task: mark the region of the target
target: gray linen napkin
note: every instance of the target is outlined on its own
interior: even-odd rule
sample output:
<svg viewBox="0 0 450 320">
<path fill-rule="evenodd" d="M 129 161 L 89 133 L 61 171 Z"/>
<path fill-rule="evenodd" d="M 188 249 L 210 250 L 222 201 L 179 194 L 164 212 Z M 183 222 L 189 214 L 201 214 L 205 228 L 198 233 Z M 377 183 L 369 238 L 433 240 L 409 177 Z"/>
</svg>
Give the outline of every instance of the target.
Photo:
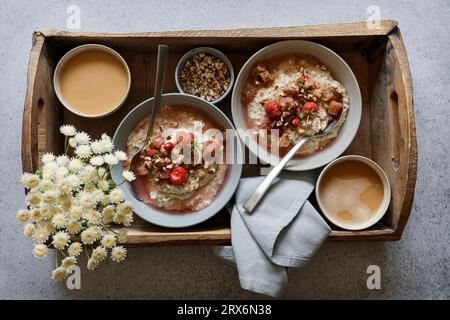
<svg viewBox="0 0 450 320">
<path fill-rule="evenodd" d="M 232 209 L 231 221 L 232 239 L 232 246 L 214 247 L 214 253 L 228 262 L 237 266 L 241 287 L 248 290 L 275 297 L 280 295 L 288 280 L 286 267 L 301 267 L 309 261 L 329 234 L 331 230 L 321 216 L 307 200 L 314 187 L 315 174 L 310 172 L 306 173 L 283 173 L 282 177 L 276 180 L 269 191 L 252 214 L 247 214 L 242 206 L 264 177 L 245 178 L 241 179 L 236 195 L 236 201 Z"/>
</svg>

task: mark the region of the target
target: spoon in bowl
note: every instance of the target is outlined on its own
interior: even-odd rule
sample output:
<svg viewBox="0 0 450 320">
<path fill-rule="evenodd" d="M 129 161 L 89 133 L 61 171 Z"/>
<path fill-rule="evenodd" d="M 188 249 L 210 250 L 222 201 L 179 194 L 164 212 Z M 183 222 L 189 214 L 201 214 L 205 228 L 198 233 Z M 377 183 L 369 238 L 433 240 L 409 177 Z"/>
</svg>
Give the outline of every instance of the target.
<svg viewBox="0 0 450 320">
<path fill-rule="evenodd" d="M 145 141 L 143 145 L 133 156 L 130 163 L 129 170 L 137 173 L 137 168 L 141 166 L 143 161 L 140 157 L 142 150 L 146 147 L 150 140 L 152 135 L 154 126 L 155 118 L 160 108 L 162 92 L 166 69 L 168 56 L 168 46 L 164 45 L 159 45 L 158 48 L 156 75 L 153 103 L 146 137 Z M 131 189 L 137 199 L 141 201 L 144 201 L 143 197 L 135 189 L 136 187 L 143 178 L 139 175 L 136 175 L 136 179 L 131 184 Z"/>
<path fill-rule="evenodd" d="M 336 120 L 331 121 L 323 131 L 319 134 L 304 137 L 298 141 L 280 161 L 269 173 L 266 177 L 255 190 L 253 193 L 243 205 L 244 210 L 248 213 L 251 213 L 265 195 L 268 190 L 275 179 L 280 173 L 286 165 L 287 163 L 297 152 L 305 143 L 311 140 L 321 138 L 329 134 L 336 128 L 342 117 L 342 111 L 340 117 Z"/>
</svg>

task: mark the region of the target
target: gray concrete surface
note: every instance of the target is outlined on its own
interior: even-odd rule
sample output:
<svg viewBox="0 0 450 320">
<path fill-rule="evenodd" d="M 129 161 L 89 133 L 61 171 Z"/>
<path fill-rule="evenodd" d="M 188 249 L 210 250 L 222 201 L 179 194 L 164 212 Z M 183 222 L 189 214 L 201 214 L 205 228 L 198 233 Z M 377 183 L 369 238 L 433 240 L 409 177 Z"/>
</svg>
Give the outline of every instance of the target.
<svg viewBox="0 0 450 320">
<path fill-rule="evenodd" d="M 85 298 L 261 298 L 240 288 L 235 271 L 215 258 L 208 247 L 163 247 L 132 249 L 127 262 L 119 265 L 106 264 L 96 272 L 82 272 L 82 290 L 70 291 L 62 284 L 53 282 L 48 278 L 53 266 L 53 257 L 38 262 L 31 254 L 31 241 L 22 236 L 20 224 L 15 221 L 15 211 L 23 205 L 23 190 L 18 182 L 21 172 L 20 152 L 22 108 L 25 93 L 27 62 L 33 30 L 52 28 L 66 28 L 67 6 L 74 4 L 81 8 L 82 30 L 113 32 L 174 30 L 182 29 L 255 27 L 281 26 L 365 20 L 367 6 L 374 4 L 380 6 L 382 18 L 398 19 L 408 52 L 414 84 L 415 111 L 419 149 L 419 166 L 416 194 L 411 217 L 401 241 L 393 243 L 367 242 L 326 243 L 306 268 L 290 271 L 290 282 L 282 298 L 294 299 L 313 298 L 376 298 L 450 298 L 450 244 L 449 183 L 450 117 L 449 113 L 450 59 L 450 1 L 444 1 L 309 1 L 237 1 L 171 1 L 37 1 L 10 0 L 2 2 L 0 13 L 0 118 L 2 122 L 0 128 L 0 298 L 76 299 Z M 382 273 L 382 289 L 370 291 L 366 287 L 366 267 L 372 264 L 380 265 Z"/>
</svg>

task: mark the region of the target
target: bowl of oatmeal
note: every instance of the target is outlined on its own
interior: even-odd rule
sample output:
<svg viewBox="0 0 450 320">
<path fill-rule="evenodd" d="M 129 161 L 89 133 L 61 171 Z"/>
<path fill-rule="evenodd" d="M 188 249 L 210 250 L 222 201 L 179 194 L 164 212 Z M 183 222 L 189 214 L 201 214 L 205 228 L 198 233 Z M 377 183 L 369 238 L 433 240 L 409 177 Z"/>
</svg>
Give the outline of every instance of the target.
<svg viewBox="0 0 450 320">
<path fill-rule="evenodd" d="M 231 121 L 216 107 L 200 98 L 183 94 L 164 94 L 162 98 L 162 106 L 155 120 L 154 130 L 148 143 L 140 154 L 140 162 L 133 170 L 137 178 L 133 183 L 133 188 L 144 201 L 137 200 L 134 196 L 130 185 L 124 185 L 125 196 L 133 202 L 136 214 L 154 224 L 167 227 L 186 227 L 200 223 L 210 218 L 226 205 L 236 190 L 242 171 L 242 150 Z M 133 156 L 145 143 L 149 118 L 149 110 L 152 106 L 152 98 L 143 102 L 130 112 L 121 123 L 116 131 L 113 140 L 115 146 L 126 151 L 128 159 L 122 167 L 116 166 L 111 173 L 115 182 L 121 182 L 123 169 L 127 169 Z"/>
<path fill-rule="evenodd" d="M 302 137 L 320 134 L 332 120 L 339 119 L 336 130 L 322 138 L 311 140 L 303 146 L 286 167 L 287 170 L 301 171 L 318 168 L 337 158 L 351 143 L 358 129 L 362 110 L 361 95 L 357 81 L 349 66 L 335 53 L 326 47 L 312 42 L 299 40 L 289 40 L 280 42 L 267 46 L 256 53 L 246 62 L 238 75 L 232 97 L 232 116 L 240 137 L 252 153 L 258 156 L 263 162 L 275 165 Z"/>
</svg>

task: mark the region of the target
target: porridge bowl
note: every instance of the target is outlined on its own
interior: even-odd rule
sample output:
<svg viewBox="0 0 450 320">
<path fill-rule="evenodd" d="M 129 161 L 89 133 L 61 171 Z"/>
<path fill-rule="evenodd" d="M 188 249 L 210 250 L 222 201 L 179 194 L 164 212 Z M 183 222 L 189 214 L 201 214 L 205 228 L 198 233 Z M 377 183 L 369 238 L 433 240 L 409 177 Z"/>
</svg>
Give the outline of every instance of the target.
<svg viewBox="0 0 450 320">
<path fill-rule="evenodd" d="M 188 227 L 202 222 L 212 217 L 226 205 L 233 195 L 238 185 L 242 170 L 242 146 L 231 121 L 214 105 L 194 96 L 177 93 L 163 95 L 161 107 L 155 121 L 154 131 L 149 142 L 140 155 L 141 163 L 135 171 L 137 178 L 133 187 L 144 200 L 143 202 L 135 198 L 129 184 L 123 186 L 125 197 L 133 203 L 135 213 L 145 220 L 156 225 L 175 228 Z M 112 171 L 112 178 L 117 183 L 122 182 L 122 171 L 127 169 L 132 155 L 144 145 L 146 136 L 152 99 L 148 99 L 137 106 L 122 120 L 115 133 L 113 140 L 115 147 L 126 151 L 128 159 L 123 166 L 115 166 Z"/>
<path fill-rule="evenodd" d="M 325 165 L 343 153 L 351 143 L 357 132 L 360 122 L 362 110 L 361 94 L 356 78 L 348 65 L 335 53 L 326 47 L 312 42 L 299 40 L 289 40 L 272 44 L 255 53 L 243 66 L 236 80 L 232 96 L 232 116 L 240 137 L 254 155 L 258 156 L 262 162 L 274 165 L 303 137 L 321 134 L 331 121 L 338 120 L 337 128 L 320 139 L 310 139 L 286 165 L 285 170 L 300 171 L 311 170 Z"/>
</svg>

